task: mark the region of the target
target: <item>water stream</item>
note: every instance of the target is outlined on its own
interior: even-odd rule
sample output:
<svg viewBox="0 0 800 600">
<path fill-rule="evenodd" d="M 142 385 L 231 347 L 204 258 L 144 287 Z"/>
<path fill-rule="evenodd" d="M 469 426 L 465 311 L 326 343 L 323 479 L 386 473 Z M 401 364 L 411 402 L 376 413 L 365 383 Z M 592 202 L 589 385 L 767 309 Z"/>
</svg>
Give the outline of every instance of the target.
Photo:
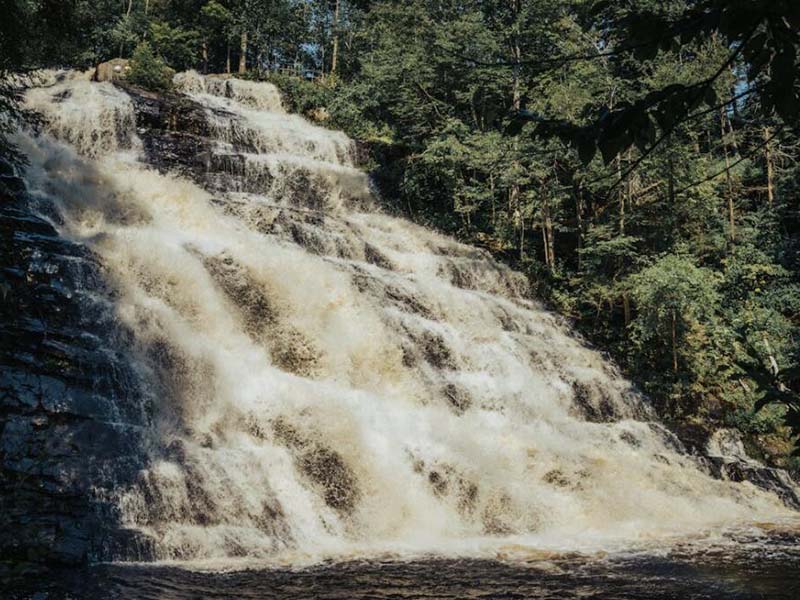
<svg viewBox="0 0 800 600">
<path fill-rule="evenodd" d="M 794 515 L 774 496 L 749 484 L 713 479 L 656 419 L 646 402 L 601 354 L 587 347 L 560 319 L 527 297 L 527 280 L 479 250 L 385 213 L 365 174 L 354 166 L 354 144 L 345 136 L 286 113 L 273 85 L 186 73 L 175 78 L 178 87 L 204 115 L 207 129 L 206 174 L 191 178 L 158 166 L 144 147 L 133 98 L 123 89 L 76 74 L 53 75 L 26 95 L 26 105 L 45 116 L 42 134 L 20 133 L 17 141 L 31 159 L 25 177 L 29 190 L 65 236 L 89 246 L 99 257 L 115 291 L 115 315 L 132 333 L 138 372 L 147 385 L 142 410 L 148 424 L 148 459 L 134 484 L 112 492 L 124 525 L 151 543 L 153 560 L 213 570 L 253 561 L 296 568 L 328 559 L 361 560 L 429 556 L 478 559 L 517 553 L 591 553 L 674 546 L 689 537 L 719 539 L 723 531 L 756 531 L 755 523 L 781 523 Z"/>
</svg>

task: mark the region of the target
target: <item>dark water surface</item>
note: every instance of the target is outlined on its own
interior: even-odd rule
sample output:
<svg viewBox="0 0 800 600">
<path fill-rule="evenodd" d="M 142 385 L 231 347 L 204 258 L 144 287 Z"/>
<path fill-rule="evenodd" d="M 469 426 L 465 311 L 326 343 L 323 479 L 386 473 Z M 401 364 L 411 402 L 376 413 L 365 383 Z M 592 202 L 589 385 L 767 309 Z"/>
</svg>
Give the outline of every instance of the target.
<svg viewBox="0 0 800 600">
<path fill-rule="evenodd" d="M 649 554 L 602 556 L 563 555 L 526 561 L 434 559 L 407 561 L 328 563 L 305 569 L 255 569 L 223 573 L 188 570 L 173 566 L 108 564 L 93 567 L 86 572 L 68 574 L 59 581 L 41 582 L 24 594 L 14 593 L 9 598 L 108 600 L 112 599 L 173 600 L 198 599 L 262 599 L 305 598 L 347 600 L 356 599 L 514 599 L 533 598 L 558 599 L 568 598 L 671 599 L 800 599 L 800 547 L 796 536 L 777 535 L 766 541 L 750 544 L 685 548 L 676 547 L 660 556 Z"/>
</svg>

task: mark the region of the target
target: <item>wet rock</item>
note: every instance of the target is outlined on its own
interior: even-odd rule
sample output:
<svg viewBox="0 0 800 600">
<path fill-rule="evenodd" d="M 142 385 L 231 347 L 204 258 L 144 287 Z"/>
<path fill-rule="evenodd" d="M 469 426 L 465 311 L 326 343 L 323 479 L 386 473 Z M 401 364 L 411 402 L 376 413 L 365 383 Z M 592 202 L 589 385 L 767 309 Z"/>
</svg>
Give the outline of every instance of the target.
<svg viewBox="0 0 800 600">
<path fill-rule="evenodd" d="M 385 298 L 393 303 L 401 310 L 413 313 L 430 320 L 436 320 L 436 316 L 431 308 L 425 303 L 425 299 L 414 295 L 413 291 L 407 291 L 396 285 L 386 285 L 384 289 Z"/>
<path fill-rule="evenodd" d="M 236 263 L 230 256 L 223 255 L 211 257 L 205 257 L 204 263 L 209 273 L 220 286 L 229 298 L 237 307 L 241 311 L 248 333 L 257 337 L 264 327 L 273 326 L 277 323 L 278 313 L 262 286 L 244 266 Z"/>
<path fill-rule="evenodd" d="M 359 493 L 355 478 L 339 453 L 329 448 L 319 446 L 301 456 L 299 463 L 301 470 L 314 482 L 323 487 L 323 498 L 328 506 L 344 513 L 352 513 L 359 497 Z"/>
<path fill-rule="evenodd" d="M 570 487 L 571 483 L 570 481 L 562 471 L 558 469 L 554 469 L 549 471 L 544 475 L 543 480 L 547 483 L 556 487 L 565 488 Z"/>
<path fill-rule="evenodd" d="M 270 332 L 268 343 L 273 363 L 282 370 L 304 377 L 311 377 L 317 374 L 319 363 L 321 359 L 321 353 L 313 342 L 297 330 L 284 325 Z"/>
<path fill-rule="evenodd" d="M 785 470 L 769 467 L 747 455 L 741 432 L 731 429 L 714 429 L 712 425 L 704 423 L 683 423 L 672 426 L 674 433 L 662 426 L 650 423 L 650 427 L 666 441 L 670 447 L 682 454 L 687 453 L 693 456 L 700 466 L 716 478 L 738 482 L 747 481 L 765 490 L 776 494 L 788 507 L 800 509 L 800 488 Z"/>
<path fill-rule="evenodd" d="M 721 429 L 711 434 L 706 445 L 704 461 L 713 475 L 719 478 L 737 482 L 748 481 L 758 487 L 775 494 L 788 506 L 795 509 L 800 509 L 800 489 L 785 470 L 768 467 L 748 456 L 743 443 L 741 433 L 732 429 Z"/>
<path fill-rule="evenodd" d="M 376 247 L 369 243 L 365 243 L 364 250 L 365 260 L 369 263 L 387 270 L 393 270 L 394 266 L 390 260 L 380 251 Z"/>
<path fill-rule="evenodd" d="M 481 517 L 485 533 L 489 535 L 502 536 L 510 535 L 515 529 L 510 521 L 512 503 L 510 497 L 504 493 L 491 496 L 483 509 Z"/>
<path fill-rule="evenodd" d="M 147 162 L 162 172 L 171 171 L 200 182 L 205 181 L 207 173 L 211 170 L 212 164 L 207 117 L 203 108 L 186 96 L 177 94 L 155 94 L 124 83 L 118 82 L 130 97 L 135 110 L 137 133 L 143 144 Z"/>
<path fill-rule="evenodd" d="M 129 334 L 118 325 L 110 308 L 112 292 L 103 282 L 103 271 L 85 247 L 62 238 L 49 222 L 38 216 L 21 180 L 0 185 L 0 412 L 0 531 L 0 564 L 25 566 L 24 571 L 38 571 L 46 567 L 69 566 L 124 556 L 124 548 L 106 542 L 120 525 L 116 511 L 106 502 L 104 493 L 133 478 L 141 463 L 141 435 L 149 414 L 125 343 Z M 13 179 L 13 170 L 4 169 L 5 179 Z"/>
<path fill-rule="evenodd" d="M 307 377 L 315 374 L 322 354 L 312 340 L 290 325 L 280 322 L 280 312 L 273 304 L 261 283 L 243 266 L 238 264 L 229 256 L 204 257 L 204 264 L 211 275 L 242 314 L 246 330 L 254 340 L 262 344 L 269 350 L 273 362 L 278 368 L 298 375 Z"/>
<path fill-rule="evenodd" d="M 632 433 L 628 431 L 622 431 L 619 436 L 621 440 L 633 448 L 637 448 L 641 447 L 641 441 Z"/>
<path fill-rule="evenodd" d="M 283 419 L 278 419 L 273 422 L 273 432 L 277 440 L 287 446 L 294 454 L 296 463 L 303 474 L 318 487 L 325 503 L 345 516 L 353 512 L 361 496 L 358 480 L 339 452 L 334 449 L 324 445 L 313 436 Z"/>
<path fill-rule="evenodd" d="M 419 346 L 426 361 L 438 369 L 443 369 L 452 370 L 456 368 L 456 362 L 451 350 L 447 345 L 443 337 L 430 330 L 426 330 L 420 335 L 418 340 Z"/>
<path fill-rule="evenodd" d="M 573 391 L 573 407 L 575 412 L 588 421 L 600 423 L 605 422 L 612 422 L 618 419 L 612 402 L 607 391 L 599 384 L 594 382 L 574 381 L 572 385 Z"/>
<path fill-rule="evenodd" d="M 713 433 L 713 428 L 707 424 L 692 422 L 686 422 L 684 423 L 677 423 L 672 426 L 674 433 L 681 441 L 688 451 L 694 454 L 704 454 L 706 448 Z"/>
<path fill-rule="evenodd" d="M 457 414 L 462 414 L 470 408 L 473 403 L 472 398 L 467 389 L 460 385 L 449 383 L 443 388 L 443 394 L 453 411 Z"/>
</svg>

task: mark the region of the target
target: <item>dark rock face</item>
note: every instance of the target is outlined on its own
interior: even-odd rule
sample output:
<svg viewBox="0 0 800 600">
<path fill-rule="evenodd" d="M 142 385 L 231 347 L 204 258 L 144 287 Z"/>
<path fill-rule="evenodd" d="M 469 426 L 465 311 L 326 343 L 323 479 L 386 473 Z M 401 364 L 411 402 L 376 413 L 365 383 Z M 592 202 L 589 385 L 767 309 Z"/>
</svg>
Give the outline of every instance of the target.
<svg viewBox="0 0 800 600">
<path fill-rule="evenodd" d="M 768 467 L 749 457 L 745 450 L 741 434 L 737 430 L 720 429 L 709 436 L 705 449 L 704 461 L 712 475 L 719 478 L 737 482 L 748 481 L 758 487 L 775 494 L 788 506 L 795 509 L 800 509 L 800 489 L 785 470 Z"/>
<path fill-rule="evenodd" d="M 748 481 L 757 487 L 775 494 L 790 508 L 800 510 L 800 487 L 785 470 L 769 467 L 760 462 L 749 457 L 745 449 L 741 433 L 731 429 L 713 429 L 712 425 L 698 424 L 686 424 L 673 427 L 673 432 L 667 432 L 666 428 L 658 427 L 662 434 L 670 436 L 671 440 L 670 444 L 679 451 L 693 455 L 700 466 L 715 478 L 737 482 Z"/>
<path fill-rule="evenodd" d="M 134 476 L 141 464 L 141 437 L 148 413 L 131 357 L 120 351 L 128 334 L 116 324 L 111 301 L 114 293 L 104 284 L 102 268 L 87 249 L 60 236 L 50 223 L 36 215 L 22 183 L 4 164 L 0 190 L 0 526 L 0 574 L 29 567 L 75 566 L 93 560 L 108 560 L 137 545 L 122 529 L 108 493 Z"/>
<path fill-rule="evenodd" d="M 118 82 L 130 97 L 135 106 L 137 132 L 143 143 L 146 161 L 163 173 L 172 172 L 195 180 L 202 179 L 212 166 L 209 148 L 207 119 L 203 108 L 184 95 L 160 95 Z"/>
</svg>

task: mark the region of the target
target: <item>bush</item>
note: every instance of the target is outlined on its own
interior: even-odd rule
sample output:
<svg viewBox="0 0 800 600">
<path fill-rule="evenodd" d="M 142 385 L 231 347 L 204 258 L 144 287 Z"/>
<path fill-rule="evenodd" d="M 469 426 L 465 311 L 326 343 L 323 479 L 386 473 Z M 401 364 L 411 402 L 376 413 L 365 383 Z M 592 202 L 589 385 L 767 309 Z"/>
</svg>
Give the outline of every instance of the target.
<svg viewBox="0 0 800 600">
<path fill-rule="evenodd" d="M 300 114 L 312 118 L 319 109 L 326 109 L 333 96 L 333 89 L 316 81 L 311 81 L 301 77 L 279 73 L 268 73 L 261 77 L 254 77 L 272 83 L 280 90 L 286 109 L 290 112 Z"/>
<path fill-rule="evenodd" d="M 168 64 L 179 70 L 186 70 L 196 65 L 200 45 L 199 32 L 171 26 L 167 23 L 153 22 L 150 26 L 150 30 L 153 47 L 159 56 L 164 58 Z"/>
<path fill-rule="evenodd" d="M 131 61 L 131 69 L 126 79 L 133 84 L 152 91 L 169 91 L 172 87 L 173 70 L 167 66 L 161 58 L 155 54 L 147 42 L 142 42 L 135 48 Z"/>
</svg>

